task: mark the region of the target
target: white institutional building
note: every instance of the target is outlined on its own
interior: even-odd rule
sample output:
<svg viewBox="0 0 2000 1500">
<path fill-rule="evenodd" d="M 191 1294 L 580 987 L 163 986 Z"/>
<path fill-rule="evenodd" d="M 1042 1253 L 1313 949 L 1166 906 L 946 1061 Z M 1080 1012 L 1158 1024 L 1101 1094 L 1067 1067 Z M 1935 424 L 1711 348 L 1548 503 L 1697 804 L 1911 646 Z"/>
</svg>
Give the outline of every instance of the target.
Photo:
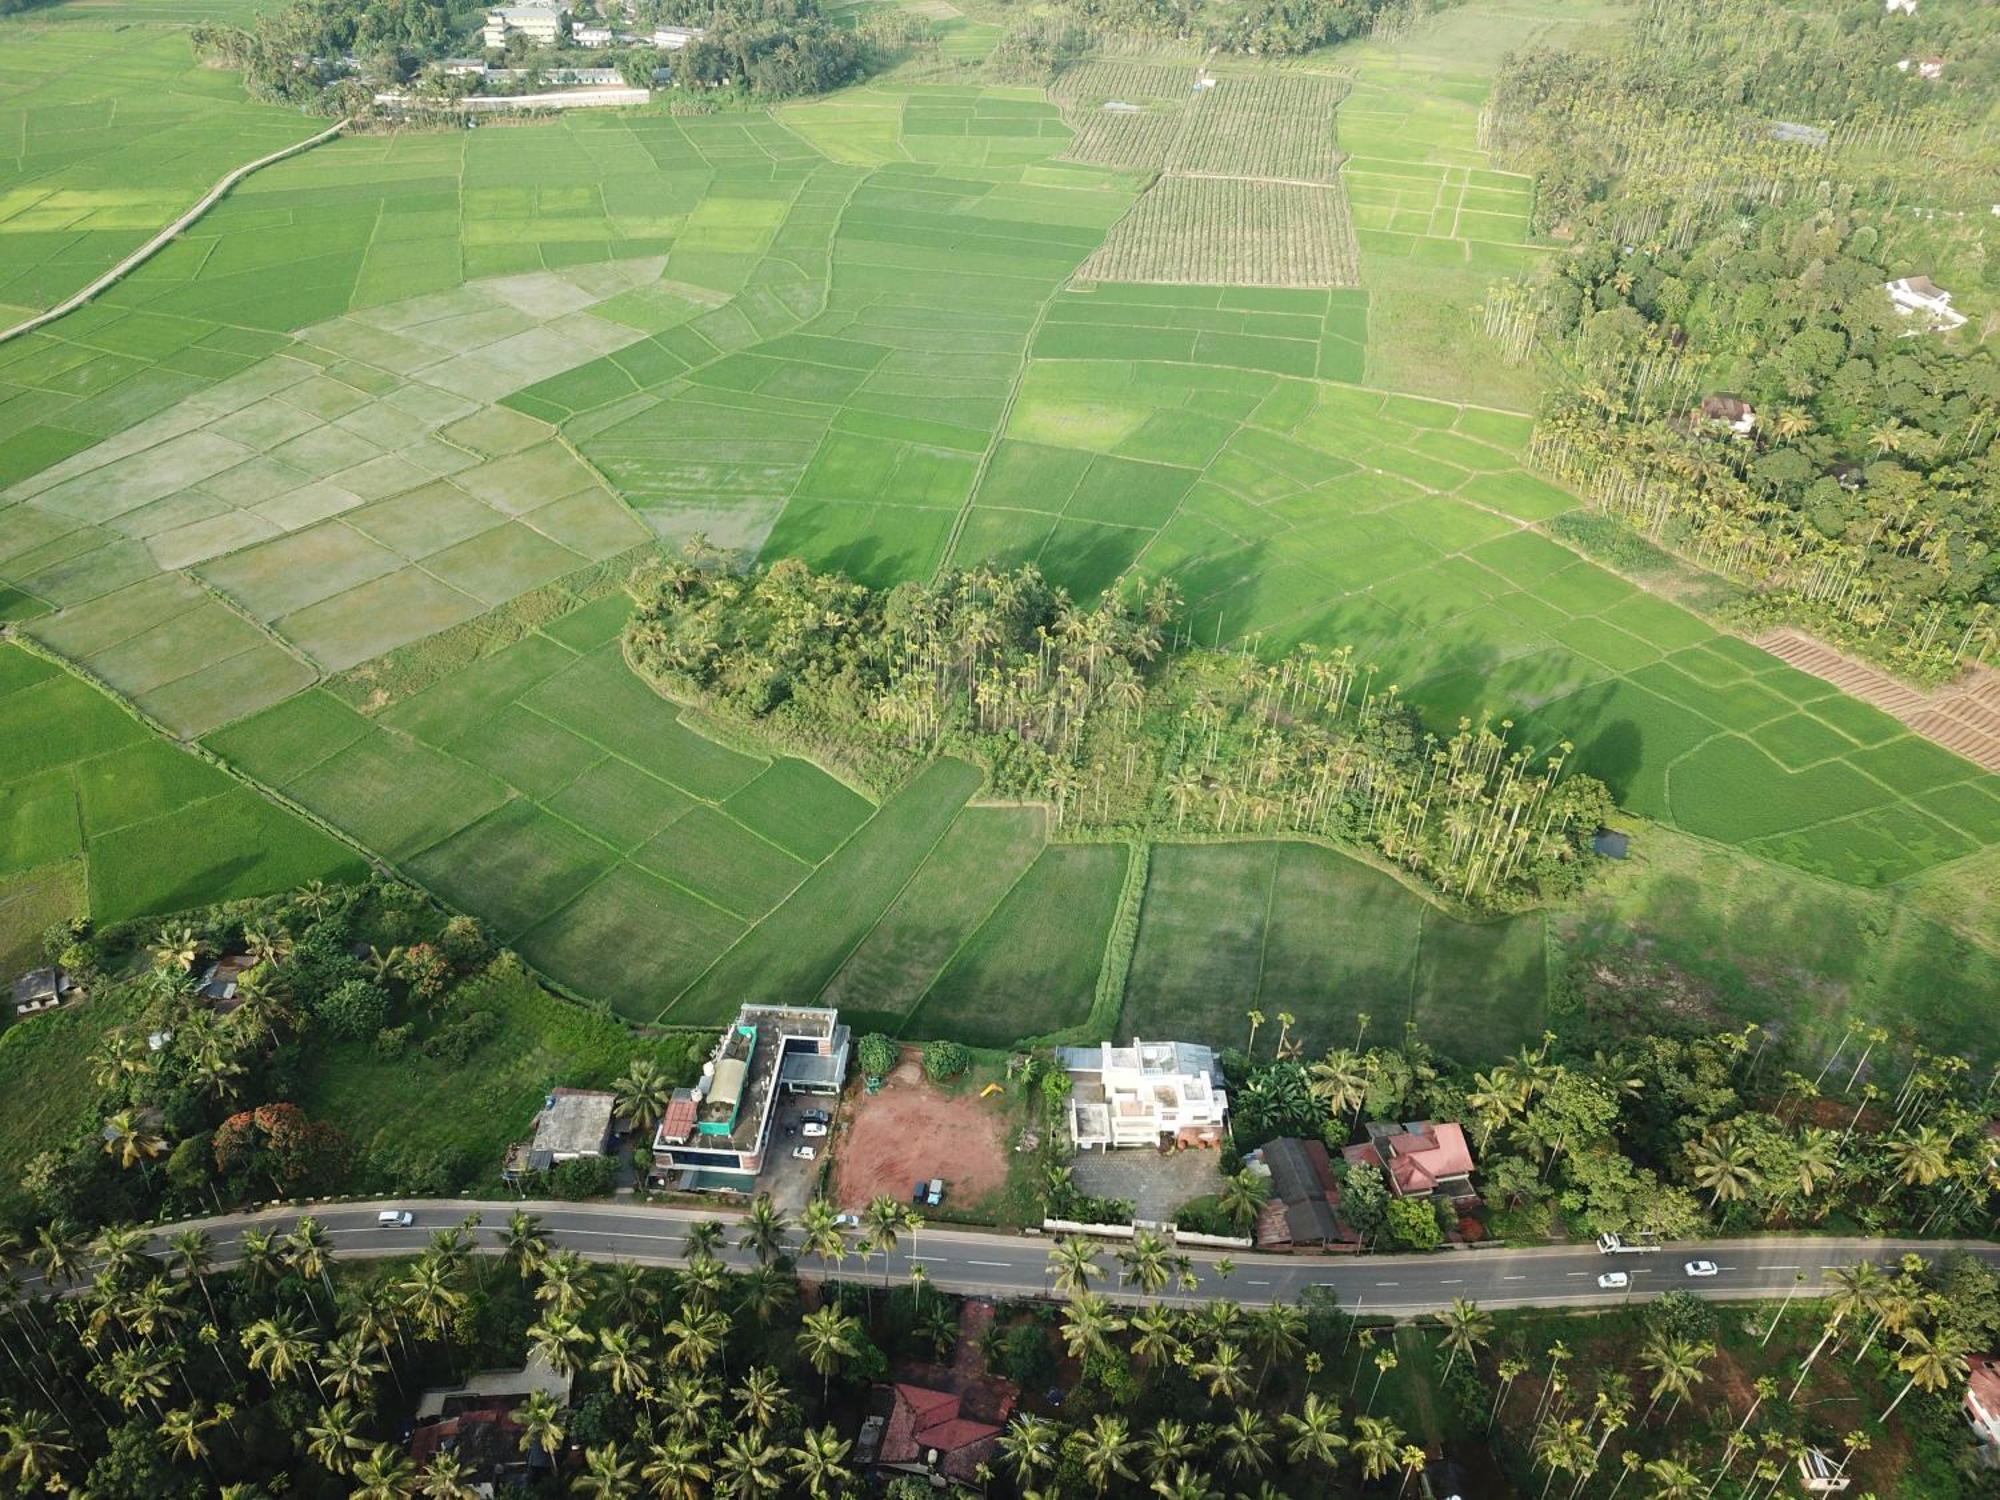
<svg viewBox="0 0 2000 1500">
<path fill-rule="evenodd" d="M 1136 1038 L 1130 1044 L 1059 1048 L 1058 1061 L 1073 1079 L 1067 1119 L 1073 1144 L 1078 1150 L 1136 1147 L 1219 1146 L 1224 1132 L 1228 1098 L 1212 1049 L 1202 1045 L 1172 1042 L 1144 1042 Z"/>
</svg>

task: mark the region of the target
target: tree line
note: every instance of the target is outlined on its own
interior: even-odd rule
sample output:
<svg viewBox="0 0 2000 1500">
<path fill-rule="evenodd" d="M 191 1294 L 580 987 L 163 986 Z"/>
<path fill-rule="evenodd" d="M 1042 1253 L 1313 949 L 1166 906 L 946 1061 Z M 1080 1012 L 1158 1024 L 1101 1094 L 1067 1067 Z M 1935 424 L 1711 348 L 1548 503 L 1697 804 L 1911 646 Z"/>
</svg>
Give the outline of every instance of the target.
<svg viewBox="0 0 2000 1500">
<path fill-rule="evenodd" d="M 1448 737 L 1425 730 L 1394 684 L 1348 650 L 1302 649 L 1279 658 L 1195 648 L 1185 637 L 1172 581 L 1127 582 L 1083 608 L 1031 566 L 1008 572 L 980 568 L 876 591 L 792 559 L 749 568 L 697 541 L 689 555 L 644 566 L 631 581 L 637 608 L 625 635 L 631 664 L 668 694 L 703 705 L 886 787 L 947 750 L 979 759 L 1001 795 L 1048 801 L 1059 829 L 1079 836 L 1308 834 L 1372 848 L 1462 906 L 1491 911 L 1547 900 L 1584 882 L 1596 861 L 1590 842 L 1612 806 L 1600 782 L 1565 771 L 1566 744 L 1544 754 L 1510 739 L 1511 722 L 1462 721 Z"/>
</svg>

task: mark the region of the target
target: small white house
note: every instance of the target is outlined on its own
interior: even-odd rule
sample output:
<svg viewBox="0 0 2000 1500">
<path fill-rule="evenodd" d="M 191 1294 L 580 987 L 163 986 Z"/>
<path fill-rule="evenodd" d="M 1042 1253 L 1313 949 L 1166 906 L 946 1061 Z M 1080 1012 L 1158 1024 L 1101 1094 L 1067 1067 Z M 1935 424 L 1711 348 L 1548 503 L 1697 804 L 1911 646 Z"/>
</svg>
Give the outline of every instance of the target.
<svg viewBox="0 0 2000 1500">
<path fill-rule="evenodd" d="M 1913 15 L 1917 13 L 1918 5 L 1918 0 L 1884 0 L 1885 13 Z"/>
<path fill-rule="evenodd" d="M 1947 60 L 1941 57 L 1903 58 L 1896 65 L 1899 71 L 1907 74 L 1914 69 L 1920 79 L 1933 82 L 1941 80 L 1944 74 Z"/>
<path fill-rule="evenodd" d="M 1891 303 L 1902 317 L 1923 317 L 1932 329 L 1954 329 L 1968 321 L 1965 315 L 1952 309 L 1953 293 L 1939 286 L 1926 275 L 1895 279 L 1885 284 Z"/>
<path fill-rule="evenodd" d="M 617 36 L 610 27 L 572 25 L 571 41 L 576 47 L 593 50 L 611 47 Z"/>
</svg>

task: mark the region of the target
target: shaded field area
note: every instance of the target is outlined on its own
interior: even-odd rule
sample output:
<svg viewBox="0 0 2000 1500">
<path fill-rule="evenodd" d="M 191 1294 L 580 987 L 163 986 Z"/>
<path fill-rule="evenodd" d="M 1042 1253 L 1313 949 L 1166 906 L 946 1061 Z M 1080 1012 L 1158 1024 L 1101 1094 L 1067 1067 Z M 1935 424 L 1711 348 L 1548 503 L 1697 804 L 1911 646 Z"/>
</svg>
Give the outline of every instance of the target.
<svg viewBox="0 0 2000 1500">
<path fill-rule="evenodd" d="M 75 895 L 72 862 L 82 859 L 87 870 L 87 910 L 101 923 L 189 908 L 360 872 L 363 863 L 352 851 L 207 762 L 159 738 L 96 687 L 15 645 L 0 643 L 0 741 L 8 748 L 0 764 L 0 879 L 5 898 L 60 917 Z M 25 919 L 7 918 L 10 933 Z"/>
<path fill-rule="evenodd" d="M 1546 943 L 1540 914 L 1479 926 L 1449 919 L 1388 875 L 1332 850 L 1296 841 L 1155 846 L 1120 1030 L 1121 1034 L 1198 1037 L 1222 1046 L 1238 1039 L 1250 1008 L 1297 1017 L 1292 1032 L 1312 1055 L 1353 1041 L 1363 1013 L 1378 1036 L 1397 1037 L 1408 1022 L 1450 1054 L 1470 1062 L 1491 1061 L 1541 1032 L 1547 993 Z"/>
<path fill-rule="evenodd" d="M 1246 641 L 1266 651 L 1349 646 L 1441 730 L 1482 712 L 1513 719 L 1521 743 L 1575 746 L 1570 765 L 1605 779 L 1625 809 L 1851 884 L 1886 885 L 2000 839 L 2000 779 L 1912 734 L 1898 721 L 1582 558 L 1539 527 L 1573 505 L 1572 497 L 1524 468 L 1527 417 L 1303 379 L 1369 338 L 1369 311 L 1347 294 L 1100 285 L 1063 293 L 1042 326 L 1032 362 L 958 534 L 953 560 L 1035 564 L 1083 598 L 1132 570 L 1174 578 L 1190 606 L 1189 635 L 1204 644 Z"/>
</svg>

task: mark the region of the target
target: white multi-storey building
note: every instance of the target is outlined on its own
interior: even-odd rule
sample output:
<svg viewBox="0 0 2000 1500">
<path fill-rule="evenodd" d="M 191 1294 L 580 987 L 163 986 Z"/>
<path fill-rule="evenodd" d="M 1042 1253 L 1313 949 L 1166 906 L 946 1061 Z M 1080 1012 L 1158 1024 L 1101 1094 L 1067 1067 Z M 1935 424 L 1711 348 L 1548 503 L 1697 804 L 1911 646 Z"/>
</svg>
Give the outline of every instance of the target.
<svg viewBox="0 0 2000 1500">
<path fill-rule="evenodd" d="M 1077 1150 L 1135 1147 L 1217 1146 L 1223 1137 L 1228 1099 L 1212 1049 L 1202 1045 L 1172 1042 L 1147 1043 L 1135 1038 L 1129 1046 L 1113 1044 L 1058 1049 L 1058 1062 L 1073 1078 L 1067 1118 L 1072 1141 Z"/>
</svg>

